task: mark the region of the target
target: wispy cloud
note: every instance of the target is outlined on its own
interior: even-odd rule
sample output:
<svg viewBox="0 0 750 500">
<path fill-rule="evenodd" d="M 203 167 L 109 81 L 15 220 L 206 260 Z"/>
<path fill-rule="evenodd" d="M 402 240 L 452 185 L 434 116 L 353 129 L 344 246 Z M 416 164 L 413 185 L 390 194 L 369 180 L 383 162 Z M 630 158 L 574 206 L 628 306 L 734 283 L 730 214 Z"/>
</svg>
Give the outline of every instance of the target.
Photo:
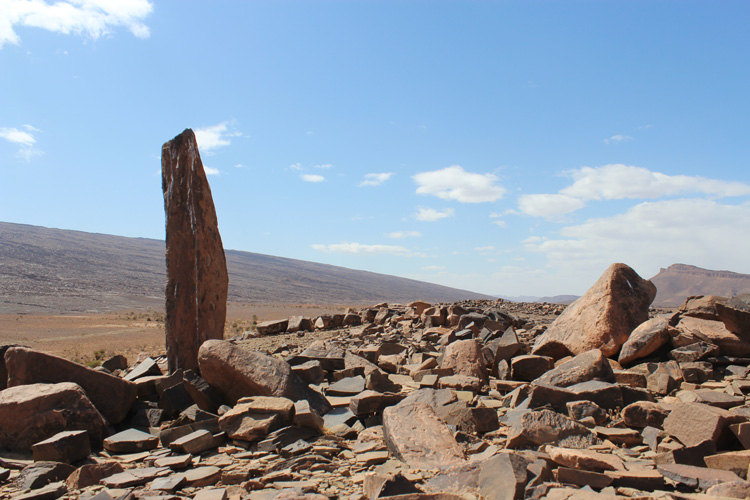
<svg viewBox="0 0 750 500">
<path fill-rule="evenodd" d="M 621 134 L 617 134 L 603 140 L 604 144 L 613 144 L 622 142 L 626 142 L 632 140 L 633 138 L 632 136 Z"/>
<path fill-rule="evenodd" d="M 423 234 L 418 231 L 397 231 L 395 232 L 387 233 L 386 236 L 393 239 L 403 239 L 411 237 L 419 237 Z"/>
<path fill-rule="evenodd" d="M 301 164 L 302 163 L 296 162 L 298 163 L 291 164 L 289 167 L 289 169 L 297 171 L 301 171 L 305 169 L 304 168 Z"/>
<path fill-rule="evenodd" d="M 310 246 L 315 250 L 327 253 L 340 253 L 356 255 L 374 255 L 385 254 L 405 256 L 411 255 L 411 251 L 403 246 L 383 245 L 379 244 L 371 245 L 352 242 L 343 242 L 345 243 L 322 245 L 324 244 L 314 244 Z"/>
<path fill-rule="evenodd" d="M 234 130 L 232 121 L 226 121 L 216 125 L 194 129 L 199 148 L 202 152 L 211 153 L 216 149 L 227 146 L 231 144 L 231 138 L 242 136 L 242 133 Z"/>
<path fill-rule="evenodd" d="M 369 173 L 364 176 L 364 180 L 358 185 L 361 187 L 370 186 L 374 187 L 382 184 L 390 178 L 394 174 L 390 172 L 388 173 Z"/>
<path fill-rule="evenodd" d="M 52 3 L 42 0 L 3 0 L 0 12 L 0 49 L 5 43 L 20 44 L 20 38 L 14 28 L 18 26 L 39 28 L 58 33 L 82 35 L 94 39 L 110 34 L 113 28 L 124 26 L 136 37 L 144 39 L 150 37 L 150 29 L 142 22 L 153 10 L 153 4 L 147 0 L 63 0 Z"/>
<path fill-rule="evenodd" d="M 497 250 L 495 246 L 489 245 L 485 246 L 475 247 L 475 251 L 476 251 L 482 254 L 486 254 L 493 253 Z"/>
<path fill-rule="evenodd" d="M 315 166 L 313 168 L 319 169 L 323 169 L 325 170 L 330 169 L 334 166 L 331 164 L 321 164 L 317 165 L 313 165 Z"/>
<path fill-rule="evenodd" d="M 313 183 L 318 183 L 323 182 L 326 180 L 324 176 L 315 174 L 301 174 L 300 177 L 303 181 Z"/>
<path fill-rule="evenodd" d="M 32 157 L 41 155 L 42 151 L 36 148 L 36 139 L 33 133 L 40 132 L 40 130 L 28 124 L 22 126 L 22 130 L 15 127 L 6 127 L 0 128 L 0 138 L 4 139 L 19 146 L 17 153 L 18 157 L 22 158 L 28 162 Z"/>
<path fill-rule="evenodd" d="M 443 169 L 419 173 L 412 177 L 418 185 L 417 194 L 430 195 L 446 200 L 453 200 L 465 203 L 472 203 L 493 202 L 501 198 L 506 192 L 505 188 L 495 184 L 498 180 L 497 176 L 489 173 L 482 174 L 467 172 L 461 166 L 455 165 Z"/>
<path fill-rule="evenodd" d="M 211 175 L 216 176 L 220 175 L 220 171 L 216 168 L 210 167 L 204 165 L 204 170 L 206 174 L 207 175 Z"/>
<path fill-rule="evenodd" d="M 417 220 L 431 222 L 437 221 L 441 219 L 452 217 L 455 215 L 455 210 L 452 208 L 447 208 L 443 210 L 438 210 L 430 208 L 419 207 L 415 217 Z"/>
</svg>

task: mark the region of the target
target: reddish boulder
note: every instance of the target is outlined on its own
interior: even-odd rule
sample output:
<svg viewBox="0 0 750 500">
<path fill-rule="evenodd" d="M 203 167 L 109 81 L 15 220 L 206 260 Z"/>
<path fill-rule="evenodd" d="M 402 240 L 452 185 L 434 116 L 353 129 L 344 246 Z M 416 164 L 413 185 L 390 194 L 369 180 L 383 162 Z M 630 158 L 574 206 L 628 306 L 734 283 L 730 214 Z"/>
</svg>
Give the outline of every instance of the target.
<svg viewBox="0 0 750 500">
<path fill-rule="evenodd" d="M 247 396 L 272 396 L 283 397 L 296 401 L 304 399 L 310 403 L 311 407 L 322 414 L 330 408 L 324 397 L 319 393 L 309 388 L 292 370 L 289 364 L 275 357 L 254 351 L 250 351 L 226 341 L 208 340 L 200 347 L 198 360 L 201 374 L 208 383 L 220 391 L 226 400 L 234 404 L 241 398 Z"/>
<path fill-rule="evenodd" d="M 568 387 L 583 382 L 594 380 L 598 380 L 608 382 L 614 382 L 615 378 L 612 368 L 608 360 L 599 349 L 592 349 L 592 350 L 582 353 L 567 361 L 561 363 L 535 380 L 536 384 L 546 384 L 561 387 Z"/>
<path fill-rule="evenodd" d="M 533 354 L 548 355 L 558 358 L 567 351 L 575 355 L 594 349 L 600 349 L 607 357 L 615 355 L 636 327 L 648 319 L 648 309 L 656 294 L 656 288 L 650 281 L 642 279 L 633 269 L 624 264 L 613 264 L 583 296 L 567 307 L 564 311 L 536 341 Z"/>
<path fill-rule="evenodd" d="M 198 368 L 198 350 L 205 339 L 223 339 L 226 311 L 228 279 L 225 256 L 212 197 L 193 130 L 188 129 L 162 146 L 162 184 L 166 221 L 166 261 L 167 271 L 165 332 L 169 371 Z"/>
<path fill-rule="evenodd" d="M 670 340 L 672 336 L 670 332 L 674 331 L 674 328 L 670 326 L 668 320 L 662 317 L 657 317 L 646 321 L 638 326 L 631 334 L 621 349 L 618 360 L 621 365 L 628 365 L 634 361 L 645 357 L 651 354 Z"/>
<path fill-rule="evenodd" d="M 385 441 L 391 454 L 414 468 L 424 468 L 428 469 L 449 467 L 462 464 L 466 462 L 461 446 L 456 441 L 448 427 L 436 414 L 432 407 L 425 403 L 413 403 L 409 404 L 401 404 L 385 409 L 383 413 L 383 430 Z"/>
<path fill-rule="evenodd" d="M 672 342 L 678 347 L 691 344 L 699 340 L 703 340 L 716 345 L 720 348 L 721 354 L 729 356 L 750 356 L 750 341 L 745 337 L 739 336 L 731 331 L 720 321 L 716 321 L 687 316 L 681 316 L 676 326 L 680 336 L 673 338 Z M 692 342 L 686 339 L 694 339 Z"/>
<path fill-rule="evenodd" d="M 446 346 L 441 366 L 444 369 L 452 369 L 454 374 L 459 375 L 464 375 L 478 378 L 485 384 L 488 380 L 488 374 L 485 366 L 480 343 L 475 339 L 464 340 L 456 341 Z"/>
<path fill-rule="evenodd" d="M 54 384 L 62 382 L 72 382 L 84 389 L 87 397 L 104 417 L 112 424 L 117 424 L 124 420 L 137 396 L 137 386 L 133 383 L 100 371 L 96 371 L 59 357 L 22 347 L 12 347 L 5 352 L 5 361 L 8 374 L 8 387 L 42 383 L 47 384 Z"/>
<path fill-rule="evenodd" d="M 0 392 L 0 448 L 21 451 L 29 451 L 32 445 L 47 439 L 63 431 L 87 430 L 92 448 L 101 448 L 102 440 L 112 432 L 103 416 L 96 409 L 79 385 L 68 382 L 55 384 L 46 384 L 40 383 L 7 388 Z"/>
</svg>

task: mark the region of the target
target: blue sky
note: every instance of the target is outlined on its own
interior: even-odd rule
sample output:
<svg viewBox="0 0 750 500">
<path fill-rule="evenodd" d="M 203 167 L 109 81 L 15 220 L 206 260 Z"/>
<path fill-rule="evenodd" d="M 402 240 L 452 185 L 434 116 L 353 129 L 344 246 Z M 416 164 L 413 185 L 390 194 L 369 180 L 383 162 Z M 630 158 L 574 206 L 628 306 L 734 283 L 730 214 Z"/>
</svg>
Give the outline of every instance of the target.
<svg viewBox="0 0 750 500">
<path fill-rule="evenodd" d="M 83 231 L 164 239 L 164 216 L 160 172 L 160 146 L 187 127 L 195 129 L 213 193 L 225 247 L 398 275 L 491 294 L 536 296 L 584 292 L 611 262 L 625 262 L 646 278 L 675 262 L 750 274 L 750 125 L 750 3 L 742 1 L 506 1 L 223 1 L 69 0 L 0 0 L 0 220 Z"/>
</svg>

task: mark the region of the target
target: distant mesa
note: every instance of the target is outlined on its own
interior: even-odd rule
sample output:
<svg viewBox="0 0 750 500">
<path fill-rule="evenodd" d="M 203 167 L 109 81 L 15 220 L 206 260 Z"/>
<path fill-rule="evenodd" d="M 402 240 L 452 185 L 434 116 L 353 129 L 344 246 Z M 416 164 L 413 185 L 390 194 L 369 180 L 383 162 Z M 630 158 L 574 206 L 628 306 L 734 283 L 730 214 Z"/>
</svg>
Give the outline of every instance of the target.
<svg viewBox="0 0 750 500">
<path fill-rule="evenodd" d="M 710 270 L 684 264 L 674 264 L 668 267 L 660 269 L 659 273 L 649 280 L 657 286 L 657 294 L 653 306 L 672 307 L 679 307 L 684 301 L 687 296 L 702 295 L 714 295 L 728 297 L 750 292 L 750 275 L 727 271 Z"/>
</svg>

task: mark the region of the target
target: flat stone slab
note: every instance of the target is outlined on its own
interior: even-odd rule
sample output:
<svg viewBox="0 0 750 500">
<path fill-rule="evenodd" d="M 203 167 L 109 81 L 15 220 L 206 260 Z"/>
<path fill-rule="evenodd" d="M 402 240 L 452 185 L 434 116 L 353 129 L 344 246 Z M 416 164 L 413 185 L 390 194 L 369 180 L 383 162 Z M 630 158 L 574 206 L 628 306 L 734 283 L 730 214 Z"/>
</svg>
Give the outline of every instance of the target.
<svg viewBox="0 0 750 500">
<path fill-rule="evenodd" d="M 676 464 L 665 464 L 657 466 L 657 470 L 665 477 L 691 488 L 696 488 L 705 490 L 712 486 L 725 482 L 729 482 L 742 481 L 742 479 L 734 473 L 729 471 L 713 469 L 688 465 Z"/>
<path fill-rule="evenodd" d="M 90 455 L 90 441 L 87 430 L 77 430 L 75 431 L 63 431 L 45 440 L 32 445 L 32 449 L 34 461 L 47 461 L 69 463 L 76 462 L 85 458 Z"/>
<path fill-rule="evenodd" d="M 182 437 L 170 443 L 169 448 L 174 452 L 190 454 L 196 454 L 215 447 L 215 441 L 213 435 L 210 431 L 204 429 L 200 429 Z"/>
<path fill-rule="evenodd" d="M 103 443 L 105 450 L 115 453 L 133 453 L 150 450 L 157 448 L 159 444 L 159 438 L 155 436 L 136 429 L 131 428 L 120 432 L 106 438 Z"/>
<path fill-rule="evenodd" d="M 216 484 L 221 478 L 221 468 L 214 466 L 205 466 L 192 469 L 185 472 L 185 477 L 189 486 L 196 487 L 210 486 Z"/>
<path fill-rule="evenodd" d="M 154 465 L 157 467 L 167 467 L 173 470 L 179 470 L 187 468 L 191 465 L 193 456 L 190 454 L 182 454 L 184 455 L 170 456 L 161 458 L 154 460 Z"/>
<path fill-rule="evenodd" d="M 365 379 L 362 375 L 354 377 L 346 377 L 330 385 L 326 391 L 326 395 L 339 396 L 350 396 L 358 394 L 365 390 Z"/>
</svg>

